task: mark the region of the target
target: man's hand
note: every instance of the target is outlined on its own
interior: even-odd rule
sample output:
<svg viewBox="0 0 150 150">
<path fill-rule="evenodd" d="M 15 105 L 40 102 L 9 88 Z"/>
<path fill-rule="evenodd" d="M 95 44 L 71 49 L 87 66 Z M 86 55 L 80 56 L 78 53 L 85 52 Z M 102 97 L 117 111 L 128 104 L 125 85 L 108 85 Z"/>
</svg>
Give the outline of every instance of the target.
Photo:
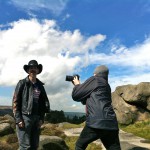
<svg viewBox="0 0 150 150">
<path fill-rule="evenodd" d="M 18 124 L 19 129 L 20 128 L 24 128 L 25 126 L 24 122 L 22 121 L 21 120 Z"/>
<path fill-rule="evenodd" d="M 76 85 L 80 84 L 80 79 L 79 81 L 77 76 L 75 76 L 72 82 L 73 82 L 74 85 Z"/>
</svg>

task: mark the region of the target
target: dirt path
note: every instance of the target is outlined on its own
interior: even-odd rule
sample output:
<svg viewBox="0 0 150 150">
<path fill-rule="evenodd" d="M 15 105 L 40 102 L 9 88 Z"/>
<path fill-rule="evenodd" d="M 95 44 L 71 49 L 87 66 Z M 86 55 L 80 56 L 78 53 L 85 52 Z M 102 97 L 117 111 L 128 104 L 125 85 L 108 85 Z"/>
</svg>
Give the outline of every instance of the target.
<svg viewBox="0 0 150 150">
<path fill-rule="evenodd" d="M 134 134 L 123 132 L 125 131 L 120 130 L 120 134 L 119 134 L 121 145 L 122 150 L 150 150 L 150 141 L 144 139 L 133 135 Z M 72 129 L 68 129 L 64 131 L 67 136 L 79 136 L 81 131 L 82 131 L 82 128 L 76 128 Z M 94 143 L 99 144 L 101 144 L 101 141 L 99 140 L 95 141 L 94 142 Z M 103 146 L 103 150 L 107 150 L 104 148 Z"/>
</svg>

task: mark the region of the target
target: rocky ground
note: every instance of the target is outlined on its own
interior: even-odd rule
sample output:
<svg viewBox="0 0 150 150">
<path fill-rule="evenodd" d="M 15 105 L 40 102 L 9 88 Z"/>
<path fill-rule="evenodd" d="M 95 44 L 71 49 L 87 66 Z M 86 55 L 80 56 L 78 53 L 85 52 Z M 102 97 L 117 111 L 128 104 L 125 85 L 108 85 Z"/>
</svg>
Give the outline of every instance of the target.
<svg viewBox="0 0 150 150">
<path fill-rule="evenodd" d="M 123 132 L 125 131 L 120 130 L 120 134 L 119 135 L 121 143 L 121 146 L 122 150 L 150 150 L 150 141 L 148 141 L 144 139 L 133 135 L 134 134 Z M 67 136 L 79 136 L 79 135 L 82 130 L 82 128 L 76 128 L 72 129 L 68 129 L 64 131 Z M 100 140 L 98 140 L 94 142 L 97 144 L 101 144 Z M 103 149 L 103 150 L 107 150 L 105 149 L 102 145 Z"/>
<path fill-rule="evenodd" d="M 144 139 L 133 135 L 133 134 L 125 132 L 121 130 L 119 135 L 121 143 L 121 146 L 122 150 L 150 150 L 150 141 Z M 13 145 L 10 146 L 9 144 L 14 144 L 17 142 L 17 138 L 15 132 L 15 124 L 14 119 L 13 117 L 9 115 L 4 115 L 6 116 L 0 117 L 0 137 L 7 136 L 5 135 L 9 135 L 11 136 L 7 138 L 7 142 L 0 141 L 0 149 L 5 149 L 3 148 L 2 147 L 2 143 L 9 146 L 11 149 L 8 150 L 13 150 L 15 149 L 10 147 Z M 46 136 L 51 134 L 47 133 L 48 132 L 52 130 L 52 129 L 56 132 L 58 132 L 54 126 L 58 127 L 57 126 L 52 124 L 47 124 L 43 125 L 43 130 L 44 130 L 44 128 L 47 134 L 44 134 L 44 132 L 40 138 L 41 146 L 41 147 L 46 146 L 52 147 L 57 146 L 62 147 L 61 150 L 68 150 L 67 146 L 64 141 L 63 138 L 61 138 L 54 136 Z M 73 129 L 68 129 L 64 130 L 64 132 L 62 136 L 63 136 L 65 132 L 66 136 L 79 136 L 82 130 L 82 128 L 71 128 Z M 98 141 L 93 141 L 97 144 L 101 144 L 100 140 L 96 140 Z M 59 126 L 63 125 L 62 122 Z M 54 146 L 54 140 L 56 144 Z M 104 146 L 103 149 L 104 150 L 105 150 Z M 66 124 L 65 122 L 64 124 Z M 12 136 L 13 134 L 13 138 Z M 16 142 L 15 140 L 16 138 Z"/>
</svg>

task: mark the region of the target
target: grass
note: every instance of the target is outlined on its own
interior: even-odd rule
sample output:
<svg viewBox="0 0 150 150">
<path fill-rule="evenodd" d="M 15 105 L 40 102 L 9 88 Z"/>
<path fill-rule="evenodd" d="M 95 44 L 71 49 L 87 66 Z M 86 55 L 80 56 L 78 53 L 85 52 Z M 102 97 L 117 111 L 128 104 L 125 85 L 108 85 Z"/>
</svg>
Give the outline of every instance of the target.
<svg viewBox="0 0 150 150">
<path fill-rule="evenodd" d="M 84 123 L 78 124 L 64 123 L 61 127 L 62 130 L 65 129 L 78 128 L 80 128 L 84 126 L 86 124 Z"/>
<path fill-rule="evenodd" d="M 78 138 L 77 136 L 73 136 L 69 137 L 66 136 L 63 131 L 66 129 L 77 128 L 83 127 L 84 125 L 84 123 L 77 125 L 76 124 L 64 123 L 61 127 L 57 127 L 59 126 L 55 124 L 50 124 L 46 126 L 41 130 L 41 134 L 46 135 L 53 136 L 57 136 L 63 138 L 66 143 L 66 144 L 69 148 L 69 150 L 74 150 L 75 148 L 75 144 Z M 101 150 L 101 145 L 99 145 L 101 144 L 97 145 L 93 143 L 92 143 L 90 144 L 89 144 L 86 150 Z"/>
<path fill-rule="evenodd" d="M 75 144 L 78 138 L 79 137 L 74 137 L 76 136 L 72 137 L 67 137 L 66 136 L 65 141 L 69 148 L 69 150 L 74 150 L 75 148 Z M 87 150 L 102 150 L 101 146 L 99 145 L 97 145 L 93 143 L 91 143 L 91 145 L 90 143 L 86 149 Z"/>
<path fill-rule="evenodd" d="M 52 124 L 50 124 L 41 129 L 41 135 L 55 136 L 56 136 L 60 137 L 64 139 L 66 136 L 62 130 L 62 129 L 57 126 L 58 125 Z"/>
<path fill-rule="evenodd" d="M 0 137 L 0 149 L 3 150 L 17 150 L 18 148 L 18 140 L 16 134 L 10 134 L 8 135 L 7 135 Z"/>
<path fill-rule="evenodd" d="M 71 137 L 67 137 L 64 139 L 69 148 L 69 150 L 74 150 L 75 148 L 75 144 L 78 138 L 78 136 L 73 136 Z M 63 130 L 67 129 L 76 128 L 80 128 L 84 127 L 85 123 L 84 121 L 83 123 L 76 125 L 78 124 L 71 124 L 69 123 L 65 124 L 61 127 Z M 87 150 L 101 150 L 102 149 L 100 143 L 99 145 L 92 143 L 91 144 L 90 143 L 86 149 Z"/>
<path fill-rule="evenodd" d="M 41 134 L 52 136 L 56 136 L 60 137 L 64 139 L 66 143 L 69 148 L 69 150 L 74 150 L 75 148 L 75 144 L 78 138 L 77 136 L 69 137 L 66 136 L 63 131 L 66 129 L 77 128 L 83 127 L 85 124 L 86 123 L 79 124 L 79 125 L 67 123 L 64 123 L 60 128 L 58 124 L 50 124 L 41 129 Z M 144 121 L 140 121 L 130 125 L 124 126 L 126 125 L 119 125 L 120 129 L 121 129 L 126 132 L 132 133 L 137 136 L 141 137 L 148 140 L 149 143 L 150 139 L 150 120 L 146 120 Z M 9 135 L 0 137 L 0 149 L 7 150 L 16 150 L 18 146 L 16 134 L 11 134 Z M 89 144 L 86 150 L 101 150 L 101 145 L 97 145 L 94 143 L 90 143 L 92 144 Z"/>
<path fill-rule="evenodd" d="M 150 120 L 146 120 L 144 121 L 140 121 L 130 125 L 126 126 L 120 125 L 120 127 L 123 131 L 127 132 L 132 133 L 137 136 L 150 140 Z"/>
</svg>

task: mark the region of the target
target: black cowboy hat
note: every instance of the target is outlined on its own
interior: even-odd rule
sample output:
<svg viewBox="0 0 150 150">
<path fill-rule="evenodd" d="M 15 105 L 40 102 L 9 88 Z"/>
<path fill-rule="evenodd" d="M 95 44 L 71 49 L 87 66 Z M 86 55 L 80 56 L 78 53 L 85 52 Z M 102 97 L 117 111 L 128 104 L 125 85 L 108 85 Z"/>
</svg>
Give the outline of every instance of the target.
<svg viewBox="0 0 150 150">
<path fill-rule="evenodd" d="M 29 65 L 24 65 L 24 67 L 23 67 L 26 72 L 28 73 L 28 70 L 30 66 L 35 66 L 39 69 L 39 73 L 38 73 L 39 75 L 42 71 L 43 67 L 41 64 L 37 64 L 39 63 L 35 60 L 30 60 L 28 64 Z"/>
</svg>

